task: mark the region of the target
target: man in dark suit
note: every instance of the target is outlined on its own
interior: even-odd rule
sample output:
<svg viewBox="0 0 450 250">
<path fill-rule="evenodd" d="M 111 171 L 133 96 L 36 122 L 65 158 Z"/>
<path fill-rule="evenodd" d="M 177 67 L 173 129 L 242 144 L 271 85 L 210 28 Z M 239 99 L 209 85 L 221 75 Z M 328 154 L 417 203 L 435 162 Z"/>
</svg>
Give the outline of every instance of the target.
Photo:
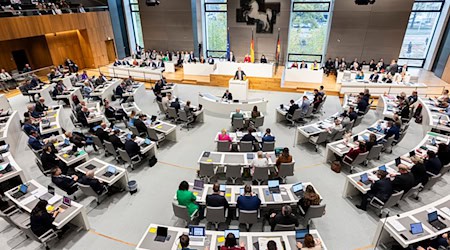
<svg viewBox="0 0 450 250">
<path fill-rule="evenodd" d="M 33 130 L 30 133 L 29 140 L 28 138 L 28 143 L 33 149 L 37 151 L 41 150 L 44 145 L 44 143 L 38 139 L 39 134 L 38 133 L 37 131 Z"/>
<path fill-rule="evenodd" d="M 298 104 L 295 103 L 294 100 L 291 99 L 290 102 L 290 106 L 287 113 L 288 114 L 292 116 L 294 114 L 295 110 L 299 108 Z"/>
<path fill-rule="evenodd" d="M 45 105 L 45 100 L 42 96 L 37 103 L 36 103 L 34 111 L 39 113 L 43 113 L 43 112 L 48 110 L 48 106 Z"/>
<path fill-rule="evenodd" d="M 350 119 L 350 121 L 354 121 L 358 116 L 354 108 L 355 107 L 350 106 L 352 107 L 349 107 L 348 115 Z"/>
<path fill-rule="evenodd" d="M 271 231 L 274 231 L 275 227 L 277 224 L 284 225 L 295 225 L 295 227 L 299 227 L 299 222 L 296 216 L 292 214 L 292 208 L 288 205 L 286 205 L 282 207 L 282 209 L 281 213 L 275 214 L 277 213 L 273 213 L 270 215 L 269 222 L 271 226 Z"/>
<path fill-rule="evenodd" d="M 392 137 L 390 136 L 394 136 L 394 139 L 397 140 L 399 139 L 400 133 L 400 125 L 396 123 L 391 122 L 393 121 L 388 121 L 387 130 L 386 128 L 385 136 L 384 138 L 386 139 Z"/>
<path fill-rule="evenodd" d="M 398 166 L 398 170 L 400 174 L 401 175 L 396 175 L 394 180 L 392 182 L 393 190 L 398 191 L 404 191 L 404 195 L 406 193 L 414 186 L 415 182 L 414 175 L 408 171 L 408 167 L 407 166 L 403 164 L 399 164 Z"/>
<path fill-rule="evenodd" d="M 366 211 L 367 207 L 368 204 L 373 197 L 377 198 L 383 202 L 385 202 L 389 199 L 393 192 L 393 186 L 391 181 L 388 177 L 386 179 L 387 173 L 386 171 L 378 170 L 377 175 L 377 177 L 380 179 L 372 183 L 370 190 L 365 194 L 364 194 L 360 205 L 357 205 L 357 208 Z"/>
<path fill-rule="evenodd" d="M 107 128 L 107 124 L 104 122 L 102 122 L 99 128 L 95 131 L 95 135 L 99 138 L 102 143 L 109 140 L 109 135 L 107 131 L 104 130 Z"/>
<path fill-rule="evenodd" d="M 126 140 L 124 147 L 128 155 L 132 158 L 137 155 L 140 155 L 140 149 L 139 145 L 135 142 L 136 138 L 136 135 L 132 134 L 134 135 L 131 135 L 131 139 Z"/>
<path fill-rule="evenodd" d="M 51 171 L 51 175 L 52 175 L 51 179 L 54 184 L 69 194 L 69 195 L 74 193 L 78 188 L 76 184 L 77 180 L 78 180 L 78 176 L 74 175 L 70 176 L 63 175 L 61 169 L 58 167 L 54 167 Z"/>
<path fill-rule="evenodd" d="M 175 108 L 176 112 L 178 113 L 178 112 L 181 108 L 179 101 L 179 99 L 177 98 L 175 98 L 175 101 L 170 104 L 170 107 Z"/>
<path fill-rule="evenodd" d="M 94 170 L 90 170 L 83 176 L 78 180 L 78 182 L 85 185 L 89 185 L 96 193 L 100 195 L 108 190 L 108 186 L 105 184 L 94 178 L 94 174 L 95 172 Z"/>
<path fill-rule="evenodd" d="M 77 118 L 78 122 L 80 122 L 83 126 L 87 126 L 89 125 L 87 119 L 87 118 L 89 115 L 90 114 L 87 108 L 86 107 L 82 107 L 81 111 L 77 112 Z"/>
<path fill-rule="evenodd" d="M 233 100 L 233 98 L 231 92 L 229 92 L 228 88 L 223 95 L 222 98 L 223 99 L 229 100 L 229 101 Z"/>
<path fill-rule="evenodd" d="M 373 73 L 373 74 L 370 75 L 369 80 L 370 82 L 374 82 L 374 83 L 378 82 L 379 77 L 378 73 L 379 72 L 375 70 Z"/>
<path fill-rule="evenodd" d="M 389 66 L 389 72 L 393 77 L 398 71 L 398 65 L 396 61 L 397 60 L 392 60 L 390 65 Z"/>
<path fill-rule="evenodd" d="M 246 75 L 244 71 L 243 72 L 239 66 L 238 69 L 235 74 L 234 79 L 235 80 L 242 80 L 240 81 L 244 80 L 244 78 Z"/>
<path fill-rule="evenodd" d="M 428 150 L 427 152 L 428 158 L 424 163 L 426 171 L 429 172 L 434 175 L 438 175 L 439 174 L 441 169 L 442 169 L 442 164 L 438 157 L 436 157 L 436 153 L 434 151 Z"/>
<path fill-rule="evenodd" d="M 365 99 L 364 99 L 360 96 L 358 96 L 357 100 L 357 104 L 358 114 L 359 116 L 364 115 L 364 113 L 368 105 L 369 105 Z"/>
<path fill-rule="evenodd" d="M 220 190 L 220 186 L 219 183 L 215 183 L 213 186 L 213 193 L 206 196 L 206 206 L 215 207 L 223 207 L 228 208 L 229 206 L 229 204 L 227 200 L 224 196 L 224 194 L 221 194 Z"/>
<path fill-rule="evenodd" d="M 140 134 L 143 133 L 147 133 L 147 127 L 144 122 L 144 121 L 146 117 L 146 115 L 142 114 L 140 116 L 139 114 L 139 119 L 136 119 L 134 123 L 134 125 Z"/>
<path fill-rule="evenodd" d="M 120 130 L 116 129 L 113 133 L 109 138 L 109 140 L 113 145 L 115 149 L 119 149 L 117 148 L 123 149 L 124 147 L 124 145 L 120 138 L 117 136 L 120 134 Z"/>
<path fill-rule="evenodd" d="M 23 129 L 26 134 L 29 135 L 31 134 L 31 131 L 35 131 L 38 132 L 39 130 L 39 128 L 31 123 L 31 119 L 27 118 L 26 118 L 24 122 Z"/>
<path fill-rule="evenodd" d="M 227 61 L 231 62 L 235 62 L 236 60 L 234 55 L 233 52 L 230 52 L 230 54 L 228 58 L 227 56 Z"/>
</svg>

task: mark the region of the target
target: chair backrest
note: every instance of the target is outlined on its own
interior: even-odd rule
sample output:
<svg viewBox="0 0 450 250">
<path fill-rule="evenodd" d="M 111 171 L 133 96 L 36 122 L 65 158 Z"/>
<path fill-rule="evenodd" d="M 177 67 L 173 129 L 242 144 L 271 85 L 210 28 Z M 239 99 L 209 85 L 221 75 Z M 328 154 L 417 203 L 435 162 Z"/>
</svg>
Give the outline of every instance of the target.
<svg viewBox="0 0 450 250">
<path fill-rule="evenodd" d="M 131 164 L 132 162 L 131 158 L 130 157 L 126 151 L 122 149 L 118 148 L 117 150 L 118 150 L 120 158 L 126 162 Z"/>
<path fill-rule="evenodd" d="M 258 220 L 258 210 L 239 210 L 239 223 L 250 224 L 256 224 Z"/>
<path fill-rule="evenodd" d="M 438 175 L 433 176 L 429 178 L 428 182 L 424 185 L 423 189 L 426 190 L 424 189 L 430 190 L 437 182 L 442 176 L 442 174 L 438 174 Z"/>
<path fill-rule="evenodd" d="M 175 202 L 177 201 L 173 201 L 172 203 L 173 211 L 175 216 L 188 222 L 190 221 L 190 219 L 187 207 L 185 206 L 179 205 Z"/>
<path fill-rule="evenodd" d="M 263 126 L 264 124 L 264 116 L 258 116 L 260 117 L 256 117 L 254 123 L 254 127 L 258 128 L 259 127 Z"/>
<path fill-rule="evenodd" d="M 342 139 L 344 134 L 346 130 L 344 127 L 343 129 L 339 130 L 333 137 L 332 139 L 331 137 L 331 141 L 335 141 L 340 140 Z"/>
<path fill-rule="evenodd" d="M 397 141 L 396 139 L 396 144 L 400 143 L 403 139 L 406 134 L 406 131 L 402 131 L 404 132 L 400 132 L 400 136 L 399 137 Z"/>
<path fill-rule="evenodd" d="M 32 231 L 30 226 L 28 225 L 24 225 L 21 223 L 17 223 L 14 221 L 13 221 L 16 226 L 20 228 L 23 233 L 34 241 L 42 243 L 42 242 Z"/>
<path fill-rule="evenodd" d="M 354 120 L 353 127 L 355 127 L 361 124 L 363 117 L 364 116 L 359 116 Z"/>
<path fill-rule="evenodd" d="M 325 212 L 326 204 L 322 204 L 318 205 L 311 205 L 308 209 L 305 215 L 305 220 L 308 221 L 311 219 L 315 218 L 319 218 L 323 216 Z"/>
<path fill-rule="evenodd" d="M 301 118 L 302 116 L 302 111 L 299 107 L 299 109 L 296 109 L 293 114 L 291 119 L 293 120 L 297 120 Z"/>
<path fill-rule="evenodd" d="M 218 141 L 217 144 L 217 148 L 218 152 L 229 152 L 230 150 L 231 142 L 227 141 Z"/>
<path fill-rule="evenodd" d="M 191 121 L 189 117 L 187 115 L 185 111 L 186 110 L 180 110 L 179 113 L 179 119 L 184 122 L 189 122 Z"/>
<path fill-rule="evenodd" d="M 294 176 L 294 167 L 295 163 L 293 162 L 289 163 L 281 163 L 279 169 L 278 176 L 281 177 Z"/>
<path fill-rule="evenodd" d="M 295 229 L 295 224 L 286 225 L 280 224 L 276 224 L 274 230 L 275 231 L 294 231 Z"/>
<path fill-rule="evenodd" d="M 79 188 L 85 195 L 90 196 L 98 197 L 98 194 L 93 190 L 91 186 L 82 184 L 80 183 L 78 183 L 78 186 Z"/>
<path fill-rule="evenodd" d="M 321 132 L 320 132 L 317 139 L 316 144 L 320 144 L 326 142 L 327 139 L 329 134 L 328 131 L 323 131 Z"/>
<path fill-rule="evenodd" d="M 369 152 L 368 157 L 367 155 L 367 160 L 370 160 L 378 158 L 381 153 L 382 148 L 383 150 L 383 145 L 379 144 L 378 145 L 374 145 Z"/>
<path fill-rule="evenodd" d="M 385 142 L 384 141 L 383 146 L 386 150 L 386 148 L 390 148 L 392 145 L 394 141 L 394 137 L 396 136 L 392 136 L 388 138 L 387 138 Z"/>
<path fill-rule="evenodd" d="M 419 192 L 419 190 L 421 187 L 421 183 L 418 184 L 410 189 L 409 191 L 402 196 L 402 199 L 405 199 Z"/>
<path fill-rule="evenodd" d="M 199 175 L 201 176 L 205 176 L 210 177 L 214 176 L 214 165 L 211 163 L 204 163 L 200 162 L 199 165 L 200 163 Z"/>
<path fill-rule="evenodd" d="M 134 135 L 139 136 L 139 133 L 136 127 L 134 126 L 129 126 L 129 129 Z"/>
<path fill-rule="evenodd" d="M 368 151 L 367 151 L 363 153 L 359 153 L 357 157 L 356 157 L 352 163 L 352 165 L 358 165 L 362 163 L 366 160 L 369 153 Z"/>
<path fill-rule="evenodd" d="M 389 208 L 396 205 L 402 197 L 404 193 L 403 189 L 402 191 L 397 192 L 392 194 L 390 198 L 384 203 L 383 208 Z"/>
<path fill-rule="evenodd" d="M 161 102 L 157 101 L 157 102 L 160 112 L 165 113 L 167 112 L 165 111 L 163 106 Z"/>
<path fill-rule="evenodd" d="M 244 128 L 244 119 L 242 118 L 235 118 L 233 119 L 232 120 L 232 126 L 234 130 L 235 128 L 235 130 Z"/>
<path fill-rule="evenodd" d="M 158 141 L 158 136 L 156 131 L 152 128 L 147 127 L 147 133 L 150 139 L 154 141 Z"/>
<path fill-rule="evenodd" d="M 253 142 L 249 141 L 243 141 L 239 143 L 240 147 L 240 152 L 252 152 L 253 150 Z"/>
<path fill-rule="evenodd" d="M 268 168 L 260 167 L 256 167 L 254 170 L 253 176 L 253 180 L 260 180 L 264 181 L 269 179 L 269 177 Z"/>
<path fill-rule="evenodd" d="M 351 131 L 354 126 L 354 122 L 356 119 L 355 120 L 348 123 L 344 126 L 345 131 Z"/>
<path fill-rule="evenodd" d="M 99 137 L 95 135 L 91 135 L 94 143 L 95 145 L 101 148 L 104 148 L 104 146 Z M 99 129 L 101 129 L 100 127 Z"/>
<path fill-rule="evenodd" d="M 263 152 L 267 152 L 274 151 L 275 147 L 275 143 L 274 141 L 270 142 L 268 142 L 264 141 L 262 144 L 262 150 Z"/>
<path fill-rule="evenodd" d="M 367 114 L 368 112 L 371 108 L 372 104 L 369 104 L 366 108 L 366 110 L 364 110 L 364 114 Z M 372 101 L 373 103 L 373 100 Z"/>
<path fill-rule="evenodd" d="M 208 222 L 215 223 L 219 223 L 224 222 L 226 221 L 225 212 L 225 208 L 223 207 L 213 207 L 207 206 L 206 209 L 206 219 Z"/>
<path fill-rule="evenodd" d="M 225 173 L 227 178 L 236 178 L 241 177 L 242 173 L 243 166 L 239 165 L 227 165 L 226 168 L 226 173 Z"/>
<path fill-rule="evenodd" d="M 313 105 L 310 105 L 308 108 L 306 115 L 305 113 L 303 117 L 308 118 L 312 116 L 313 110 L 314 109 Z"/>
<path fill-rule="evenodd" d="M 107 152 L 115 157 L 117 157 L 117 154 L 115 149 L 112 143 L 108 141 L 106 141 L 104 142 L 105 148 L 105 149 Z"/>
<path fill-rule="evenodd" d="M 450 163 L 446 165 L 441 168 L 440 173 L 440 174 L 444 175 L 446 173 L 450 171 Z"/>
<path fill-rule="evenodd" d="M 171 107 L 168 107 L 167 111 L 170 118 L 177 119 L 178 117 L 178 115 L 175 108 Z"/>
</svg>

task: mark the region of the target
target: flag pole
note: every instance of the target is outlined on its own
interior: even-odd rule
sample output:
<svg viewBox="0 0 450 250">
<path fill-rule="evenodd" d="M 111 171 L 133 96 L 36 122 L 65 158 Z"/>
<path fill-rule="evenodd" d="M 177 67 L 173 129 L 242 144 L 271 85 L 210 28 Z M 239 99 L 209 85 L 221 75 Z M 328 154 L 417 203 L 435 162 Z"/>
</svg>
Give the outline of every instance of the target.
<svg viewBox="0 0 450 250">
<path fill-rule="evenodd" d="M 281 51 L 280 36 L 280 28 L 278 28 L 278 33 L 276 46 L 275 61 L 275 74 L 276 74 L 278 69 L 279 63 L 279 59 Z"/>
</svg>

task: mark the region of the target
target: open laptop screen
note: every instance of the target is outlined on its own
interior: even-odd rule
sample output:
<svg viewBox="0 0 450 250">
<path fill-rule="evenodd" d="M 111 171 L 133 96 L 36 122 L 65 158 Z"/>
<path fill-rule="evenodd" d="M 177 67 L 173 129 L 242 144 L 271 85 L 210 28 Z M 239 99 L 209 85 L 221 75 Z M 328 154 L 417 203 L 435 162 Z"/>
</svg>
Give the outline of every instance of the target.
<svg viewBox="0 0 450 250">
<path fill-rule="evenodd" d="M 269 180 L 268 183 L 268 187 L 271 188 L 278 187 L 279 185 L 279 180 Z"/>
<path fill-rule="evenodd" d="M 189 229 L 189 236 L 205 236 L 205 227 L 195 226 L 190 226 Z"/>
</svg>

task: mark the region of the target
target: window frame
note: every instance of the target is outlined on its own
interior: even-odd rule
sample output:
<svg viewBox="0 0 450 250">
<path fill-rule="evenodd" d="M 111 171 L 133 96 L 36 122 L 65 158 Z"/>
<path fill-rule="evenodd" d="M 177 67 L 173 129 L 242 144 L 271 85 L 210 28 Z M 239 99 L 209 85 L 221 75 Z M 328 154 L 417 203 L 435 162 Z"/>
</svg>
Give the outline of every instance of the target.
<svg viewBox="0 0 450 250">
<path fill-rule="evenodd" d="M 208 38 L 207 19 L 206 20 L 207 14 L 208 13 L 223 13 L 227 13 L 227 4 L 229 4 L 225 1 L 226 2 L 217 3 L 204 1 L 203 5 L 204 13 L 204 17 L 203 15 L 205 22 L 204 20 L 205 30 L 205 37 L 204 35 L 205 41 L 204 40 L 205 46 L 206 56 L 208 59 L 210 51 L 211 52 L 214 53 L 222 52 L 220 53 L 225 53 L 228 51 L 224 50 L 221 50 L 209 49 Z M 208 11 L 207 6 L 211 6 L 209 5 L 223 5 L 225 6 L 225 10 L 209 10 Z M 226 14 L 227 18 L 228 21 L 228 18 L 227 14 Z"/>
<path fill-rule="evenodd" d="M 293 2 L 292 8 L 292 12 L 328 12 L 330 11 L 331 3 L 330 1 L 324 2 L 326 1 L 304 1 L 300 2 Z M 295 10 L 295 5 L 304 5 L 307 4 L 327 4 L 328 6 L 327 10 Z"/>
</svg>

